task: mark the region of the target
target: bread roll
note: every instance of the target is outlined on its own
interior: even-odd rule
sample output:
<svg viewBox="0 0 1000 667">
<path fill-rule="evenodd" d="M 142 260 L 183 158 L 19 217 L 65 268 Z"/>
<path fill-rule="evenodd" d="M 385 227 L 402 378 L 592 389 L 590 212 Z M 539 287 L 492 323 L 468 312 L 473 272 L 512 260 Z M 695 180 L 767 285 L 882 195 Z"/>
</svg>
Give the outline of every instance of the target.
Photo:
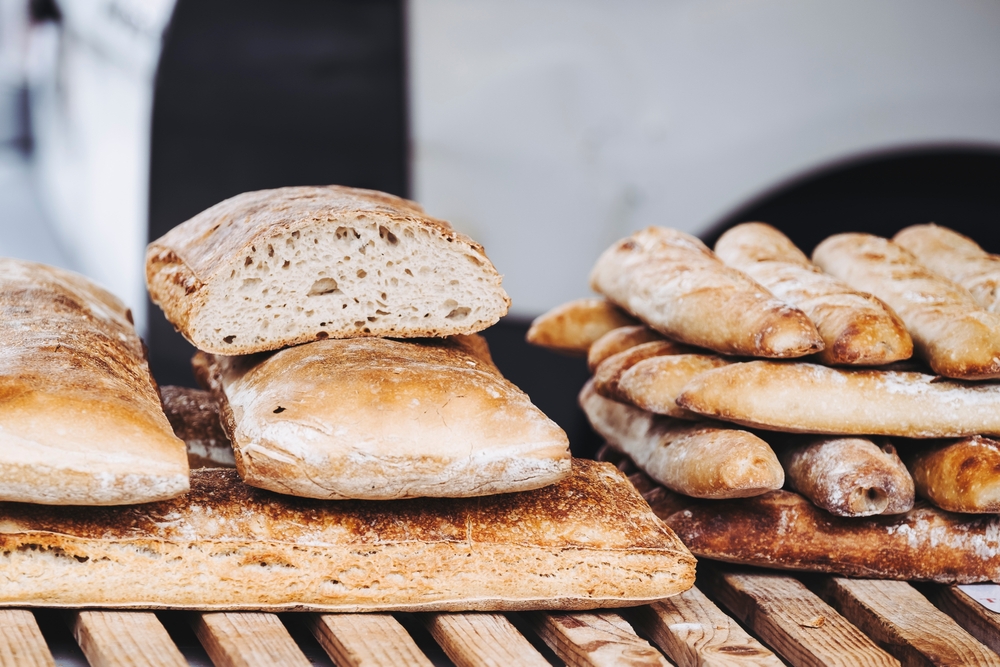
<svg viewBox="0 0 1000 667">
<path fill-rule="evenodd" d="M 631 366 L 618 379 L 616 391 L 625 401 L 647 411 L 682 419 L 702 419 L 700 416 L 678 406 L 675 401 L 685 386 L 695 377 L 709 370 L 727 365 L 732 362 L 715 355 L 687 354 L 677 354 L 646 359 Z"/>
<path fill-rule="evenodd" d="M 556 307 L 535 319 L 532 323 L 526 336 L 527 343 L 573 355 L 586 356 L 591 345 L 605 334 L 615 329 L 636 324 L 636 320 L 616 306 L 602 298 L 587 298 L 569 302 Z"/>
<path fill-rule="evenodd" d="M 676 401 L 679 406 L 702 415 L 747 426 L 779 431 L 841 435 L 880 435 L 919 438 L 959 437 L 983 433 L 1000 435 L 1000 385 L 942 381 L 934 376 L 913 372 L 837 369 L 813 364 L 753 361 L 726 366 L 698 375 L 686 386 Z"/>
<path fill-rule="evenodd" d="M 0 500 L 50 504 L 107 505 L 150 502 L 183 494 L 188 488 L 188 465 L 183 441 L 175 437 L 161 407 L 156 387 L 146 362 L 144 347 L 134 329 L 130 313 L 120 300 L 80 275 L 39 264 L 11 259 L 0 259 L 0 435 Z"/>
<path fill-rule="evenodd" d="M 909 226 L 896 234 L 893 241 L 910 252 L 924 265 L 936 273 L 960 285 L 969 291 L 980 305 L 993 313 L 1000 313 L 1000 256 L 985 252 L 976 242 L 950 229 L 932 224 Z"/>
<path fill-rule="evenodd" d="M 424 496 L 463 497 L 528 490 L 554 483 L 569 474 L 570 460 L 567 435 L 532 404 L 526 395 L 501 376 L 494 366 L 468 351 L 469 344 L 454 340 L 411 342 L 372 338 L 320 341 L 262 356 L 210 358 L 208 382 L 220 400 L 224 425 L 233 443 L 237 469 L 248 484 L 286 494 L 329 499 L 388 499 Z"/>
<path fill-rule="evenodd" d="M 695 555 L 710 559 L 776 569 L 832 573 L 854 577 L 932 581 L 940 583 L 971 583 L 1000 580 L 1000 516 L 972 517 L 948 513 L 921 503 L 905 514 L 851 518 L 837 517 L 817 507 L 800 495 L 786 491 L 775 491 L 755 498 L 736 501 L 699 502 L 663 518 Z"/>
<path fill-rule="evenodd" d="M 594 429 L 610 444 L 629 456 L 646 474 L 673 491 L 698 498 L 729 498 L 753 496 L 781 487 L 784 481 L 783 471 L 773 451 L 763 440 L 745 431 L 724 428 L 721 424 L 709 422 L 690 423 L 656 416 L 628 405 L 607 399 L 596 393 L 590 380 L 580 394 L 580 404 Z"/>
<path fill-rule="evenodd" d="M 501 285 L 501 278 L 480 245 L 453 230 L 447 223 L 427 216 L 416 203 L 378 192 L 335 186 L 321 187 L 292 187 L 244 193 L 211 207 L 149 245 L 146 260 L 147 284 L 153 301 L 162 308 L 168 320 L 199 349 L 217 354 L 234 355 L 265 351 L 320 339 L 368 336 L 420 337 L 473 333 L 494 324 L 508 311 L 509 300 Z"/>
<path fill-rule="evenodd" d="M 1000 314 L 989 313 L 979 305 L 967 290 L 932 272 L 917 261 L 912 254 L 889 240 L 866 234 L 839 234 L 826 239 L 815 250 L 813 259 L 820 267 L 856 288 L 869 290 L 889 305 L 901 317 L 914 341 L 917 350 L 937 374 L 952 378 L 974 380 L 1000 378 Z"/>
<path fill-rule="evenodd" d="M 202 390 L 176 386 L 163 386 L 160 393 L 164 411 L 176 436 L 184 440 L 187 447 L 188 462 L 191 469 L 206 467 L 234 467 L 235 463 L 232 445 L 221 425 L 218 404 L 210 392 Z"/>
<path fill-rule="evenodd" d="M 689 347 L 666 340 L 660 340 L 638 345 L 613 355 L 601 362 L 595 370 L 594 377 L 594 389 L 601 395 L 607 398 L 620 401 L 627 401 L 619 389 L 619 381 L 623 374 L 636 364 L 644 360 L 650 359 L 658 356 L 680 354 L 690 351 Z"/>
<path fill-rule="evenodd" d="M 716 255 L 728 265 L 744 272 L 780 299 L 801 309 L 815 324 L 824 342 L 824 348 L 817 356 L 825 364 L 881 365 L 908 358 L 912 355 L 913 344 L 901 320 L 893 311 L 871 294 L 856 291 L 846 284 L 821 271 L 781 232 L 767 224 L 754 222 L 735 226 L 721 236 L 714 247 Z"/>
<path fill-rule="evenodd" d="M 698 239 L 675 230 L 650 227 L 616 243 L 601 255 L 590 276 L 591 287 L 669 338 L 724 353 L 778 358 L 799 357 L 823 350 L 823 343 L 814 325 L 803 312 L 779 300 L 743 273 L 726 266 Z"/>
<path fill-rule="evenodd" d="M 936 444 L 916 452 L 908 460 L 918 493 L 942 509 L 954 512 L 971 513 L 1000 513 L 1000 441 L 979 436 L 974 436 L 956 441 Z"/>
<path fill-rule="evenodd" d="M 587 353 L 588 367 L 592 374 L 602 361 L 611 356 L 645 343 L 663 340 L 663 336 L 644 325 L 635 325 L 616 328 L 610 331 L 602 336 L 591 345 Z"/>
<path fill-rule="evenodd" d="M 612 465 L 580 460 L 573 464 L 573 474 L 561 482 L 540 490 L 473 499 L 427 499 L 385 502 L 358 501 L 324 502 L 271 494 L 242 484 L 235 471 L 209 468 L 192 472 L 192 493 L 175 500 L 126 508 L 101 509 L 53 508 L 0 504 L 0 539 L 10 575 L 0 589 L 0 606 L 26 607 L 308 610 L 341 612 L 378 611 L 578 609 L 642 604 L 685 591 L 694 583 L 695 561 L 685 547 L 653 513 L 627 480 Z"/>
<path fill-rule="evenodd" d="M 778 450 L 779 457 L 785 470 L 790 487 L 805 496 L 818 506 L 838 516 L 859 517 L 881 514 L 899 514 L 911 510 L 914 503 L 914 481 L 891 444 L 880 447 L 867 438 L 848 438 L 818 437 L 796 442 Z"/>
</svg>

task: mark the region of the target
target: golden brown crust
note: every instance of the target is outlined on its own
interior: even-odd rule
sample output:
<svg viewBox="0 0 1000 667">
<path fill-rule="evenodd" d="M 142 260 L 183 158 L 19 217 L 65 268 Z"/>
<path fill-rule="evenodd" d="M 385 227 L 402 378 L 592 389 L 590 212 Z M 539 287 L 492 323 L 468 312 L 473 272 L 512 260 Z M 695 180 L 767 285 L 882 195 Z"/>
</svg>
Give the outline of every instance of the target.
<svg viewBox="0 0 1000 667">
<path fill-rule="evenodd" d="M 1000 513 L 1000 444 L 997 440 L 980 436 L 974 436 L 956 441 L 934 444 L 915 453 L 908 461 L 918 493 L 940 508 L 948 511 L 966 513 Z"/>
<path fill-rule="evenodd" d="M 208 467 L 234 467 L 233 449 L 229 439 L 221 424 L 217 401 L 209 391 L 176 386 L 163 386 L 160 391 L 163 408 L 176 436 L 185 441 L 190 469 Z"/>
<path fill-rule="evenodd" d="M 535 319 L 526 335 L 527 342 L 531 344 L 576 356 L 585 356 L 593 343 L 608 332 L 621 327 L 635 325 L 636 320 L 616 306 L 602 298 L 584 298 L 559 305 Z"/>
<path fill-rule="evenodd" d="M 624 402 L 628 400 L 619 389 L 619 381 L 625 372 L 641 361 L 660 356 L 682 354 L 692 351 L 690 347 L 667 340 L 658 340 L 637 345 L 626 349 L 607 358 L 600 363 L 595 370 L 593 381 L 595 391 L 602 396 L 617 401 Z"/>
<path fill-rule="evenodd" d="M 133 507 L 79 510 L 0 503 L 0 552 L 19 575 L 0 588 L 0 605 L 131 608 L 246 609 L 306 609 L 335 611 L 584 608 L 637 604 L 682 592 L 694 584 L 694 559 L 674 534 L 659 521 L 621 473 L 607 464 L 577 460 L 572 475 L 559 484 L 535 491 L 467 500 L 357 501 L 326 502 L 277 495 L 241 484 L 234 470 L 210 469 L 193 471 L 191 493 L 178 499 Z"/>
<path fill-rule="evenodd" d="M 733 501 L 700 502 L 664 518 L 688 547 L 699 557 L 776 569 L 833 573 L 855 577 L 934 581 L 940 583 L 970 583 L 1000 580 L 1000 516 L 971 517 L 949 513 L 921 504 L 904 514 L 853 518 L 837 517 L 817 507 L 800 495 L 786 491 L 775 491 L 755 498 Z"/>
<path fill-rule="evenodd" d="M 616 389 L 617 393 L 627 402 L 647 411 L 681 419 L 698 420 L 703 417 L 677 406 L 676 399 L 686 385 L 699 374 L 733 363 L 717 355 L 689 354 L 677 354 L 646 359 L 633 365 L 620 375 Z"/>
<path fill-rule="evenodd" d="M 609 357 L 639 345 L 646 343 L 664 340 L 662 335 L 644 325 L 634 325 L 613 329 L 602 336 L 591 345 L 587 353 L 588 368 L 592 374 L 600 364 Z"/>
</svg>

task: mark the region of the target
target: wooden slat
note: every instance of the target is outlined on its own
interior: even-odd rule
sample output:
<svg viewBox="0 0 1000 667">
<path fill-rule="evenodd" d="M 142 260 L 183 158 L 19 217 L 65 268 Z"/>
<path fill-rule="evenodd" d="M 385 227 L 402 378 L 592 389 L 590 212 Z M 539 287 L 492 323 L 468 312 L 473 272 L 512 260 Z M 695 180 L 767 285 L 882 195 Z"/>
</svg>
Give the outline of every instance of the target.
<svg viewBox="0 0 1000 667">
<path fill-rule="evenodd" d="M 0 667 L 54 667 L 55 662 L 32 612 L 25 610 L 8 609 L 0 611 Z"/>
<path fill-rule="evenodd" d="M 441 613 L 426 615 L 425 621 L 430 633 L 451 660 L 459 667 L 549 667 L 549 663 L 504 615 L 496 613 Z"/>
<path fill-rule="evenodd" d="M 196 613 L 192 619 L 193 630 L 216 667 L 252 667 L 268 665 L 287 665 L 291 667 L 310 667 L 310 663 L 277 616 L 270 613 L 238 612 Z"/>
<path fill-rule="evenodd" d="M 627 613 L 634 626 L 651 638 L 680 667 L 781 667 L 782 663 L 773 653 L 748 634 L 732 619 L 723 612 L 695 587 L 686 592 L 644 607 L 639 607 Z"/>
<path fill-rule="evenodd" d="M 905 581 L 854 580 L 837 577 L 827 578 L 822 590 L 824 597 L 847 618 L 889 652 L 897 657 L 904 666 L 961 665 L 969 667 L 1000 666 L 1000 657 L 979 642 Z"/>
<path fill-rule="evenodd" d="M 932 598 L 938 607 L 950 616 L 961 626 L 980 641 L 996 652 L 1000 653 L 1000 615 L 986 608 L 966 593 L 953 586 L 936 586 L 932 594 Z"/>
<path fill-rule="evenodd" d="M 626 664 L 632 667 L 667 667 L 671 665 L 658 650 L 636 634 L 626 620 L 618 614 L 607 612 L 581 613 L 550 613 L 537 612 L 527 615 L 532 627 L 542 640 L 570 667 L 609 667 Z"/>
<path fill-rule="evenodd" d="M 313 634 L 338 667 L 394 667 L 398 665 L 413 665 L 419 667 L 432 667 L 432 663 L 422 652 L 403 626 L 391 614 L 317 614 L 311 616 L 308 624 Z"/>
<path fill-rule="evenodd" d="M 880 648 L 856 627 L 796 579 L 779 574 L 763 573 L 729 573 L 718 571 L 708 578 L 711 588 L 709 592 L 752 631 L 794 667 L 883 667 L 898 666 L 900 662 Z"/>
<path fill-rule="evenodd" d="M 81 649 L 92 667 L 179 667 L 188 665 L 180 651 L 154 613 L 148 612 L 121 612 L 81 611 L 70 614 L 70 625 L 72 632 Z"/>
</svg>

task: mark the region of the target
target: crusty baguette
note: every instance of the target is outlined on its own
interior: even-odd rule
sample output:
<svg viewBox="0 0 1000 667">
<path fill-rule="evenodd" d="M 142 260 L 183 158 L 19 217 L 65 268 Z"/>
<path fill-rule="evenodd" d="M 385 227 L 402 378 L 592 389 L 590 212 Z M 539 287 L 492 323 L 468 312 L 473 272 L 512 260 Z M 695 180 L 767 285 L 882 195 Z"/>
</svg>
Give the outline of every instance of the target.
<svg viewBox="0 0 1000 667">
<path fill-rule="evenodd" d="M 241 484 L 235 470 L 203 469 L 192 472 L 192 493 L 175 500 L 126 508 L 79 509 L 0 504 L 0 541 L 9 573 L 0 591 L 0 606 L 226 609 L 361 611 L 576 609 L 636 605 L 680 593 L 693 585 L 695 561 L 680 541 L 652 512 L 625 477 L 608 464 L 577 460 L 572 475 L 560 483 L 535 491 L 471 499 L 425 499 L 387 502 L 355 501 L 325 502 L 277 495 Z"/>
<path fill-rule="evenodd" d="M 848 576 L 883 579 L 922 580 L 943 583 L 970 583 L 1000 580 L 1000 517 L 951 514 L 921 503 L 907 513 L 856 518 L 839 517 L 822 510 L 800 495 L 787 491 L 775 491 L 755 498 L 736 501 L 697 502 L 663 519 L 698 557 L 776 569 L 834 573 Z"/>
<path fill-rule="evenodd" d="M 815 324 L 826 346 L 817 356 L 825 364 L 882 365 L 909 358 L 913 351 L 912 341 L 899 316 L 873 295 L 857 291 L 841 281 L 821 271 L 780 231 L 765 223 L 753 222 L 732 227 L 720 237 L 715 246 L 716 255 L 728 265 L 744 272 L 780 299 L 801 309 Z"/>
<path fill-rule="evenodd" d="M 973 240 L 950 229 L 932 224 L 923 224 L 905 228 L 896 234 L 893 241 L 913 254 L 921 263 L 937 273 L 967 289 L 981 306 L 994 313 L 1000 313 L 1000 256 L 987 253 Z"/>
<path fill-rule="evenodd" d="M 936 376 L 913 372 L 832 368 L 815 364 L 751 361 L 727 366 L 698 375 L 686 386 L 677 400 L 679 406 L 705 416 L 748 426 L 778 431 L 842 435 L 880 435 L 919 438 L 961 437 L 977 434 L 1000 434 L 1000 384 L 973 384 L 939 380 Z"/>
<path fill-rule="evenodd" d="M 689 354 L 677 354 L 668 356 L 659 356 L 643 360 L 633 365 L 620 375 L 617 384 L 616 391 L 625 401 L 645 410 L 655 413 L 683 419 L 702 419 L 702 417 L 678 406 L 676 400 L 685 386 L 696 376 L 707 371 L 727 365 L 732 362 L 715 355 Z"/>
<path fill-rule="evenodd" d="M 723 353 L 778 358 L 799 357 L 823 350 L 823 342 L 813 324 L 802 311 L 779 300 L 743 273 L 726 266 L 698 239 L 678 231 L 664 228 L 650 227 L 616 243 L 602 254 L 591 273 L 590 281 L 593 288 L 671 339 Z"/>
<path fill-rule="evenodd" d="M 103 505 L 147 502 L 177 496 L 188 489 L 188 468 L 183 441 L 175 437 L 164 414 L 145 357 L 144 347 L 133 327 L 131 314 L 120 300 L 80 275 L 39 264 L 11 259 L 0 259 L 0 462 L 0 500 L 53 504 Z"/>
<path fill-rule="evenodd" d="M 979 436 L 973 436 L 956 441 L 933 445 L 914 453 L 907 461 L 910 467 L 918 493 L 942 509 L 954 512 L 971 513 L 1000 513 L 1000 441 Z"/>
<path fill-rule="evenodd" d="M 160 391 L 163 408 L 176 436 L 184 440 L 187 447 L 188 462 L 191 469 L 207 467 L 234 467 L 235 463 L 232 446 L 221 424 L 217 401 L 209 391 L 176 386 L 163 386 Z"/>
<path fill-rule="evenodd" d="M 469 344 L 451 339 L 408 342 L 368 338 L 320 341 L 254 357 L 211 357 L 207 381 L 220 400 L 224 425 L 233 443 L 237 468 L 246 483 L 282 493 L 326 499 L 389 499 L 424 496 L 463 497 L 528 490 L 554 483 L 570 472 L 568 437 L 493 366 L 468 351 Z"/>
<path fill-rule="evenodd" d="M 652 342 L 663 340 L 662 335 L 644 325 L 623 326 L 609 331 L 594 342 L 590 347 L 587 354 L 588 367 L 592 374 L 600 364 L 609 357 L 639 345 Z"/>
<path fill-rule="evenodd" d="M 602 298 L 584 298 L 559 305 L 535 319 L 532 323 L 526 336 L 527 343 L 577 356 L 586 356 L 591 345 L 597 340 L 610 331 L 621 327 L 635 325 L 636 320 L 616 306 Z"/>
<path fill-rule="evenodd" d="M 866 438 L 817 437 L 794 442 L 778 450 L 790 487 L 808 498 L 818 506 L 838 516 L 859 517 L 881 514 L 899 514 L 911 510 L 914 503 L 914 482 L 892 445 L 886 443 L 882 448 Z"/>
<path fill-rule="evenodd" d="M 966 289 L 932 272 L 917 261 L 913 255 L 892 241 L 872 235 L 854 233 L 835 235 L 822 242 L 815 250 L 813 259 L 820 267 L 858 289 L 869 290 L 895 310 L 904 322 L 914 342 L 916 349 L 936 373 L 951 378 L 976 380 L 1000 378 L 1000 314 L 990 313 L 980 306 Z"/>
<path fill-rule="evenodd" d="M 594 389 L 601 395 L 607 398 L 620 401 L 627 401 L 619 390 L 619 381 L 625 372 L 641 361 L 665 355 L 683 354 L 691 351 L 690 347 L 667 340 L 658 340 L 647 343 L 640 344 L 608 357 L 597 366 L 594 373 Z"/>
<path fill-rule="evenodd" d="M 501 286 L 501 278 L 480 245 L 453 230 L 447 223 L 428 217 L 416 203 L 379 192 L 335 186 L 321 187 L 291 187 L 245 193 L 221 202 L 168 232 L 148 247 L 145 273 L 152 300 L 162 308 L 168 320 L 200 350 L 227 355 L 254 353 L 320 339 L 368 336 L 419 337 L 473 333 L 493 324 L 508 311 L 509 299 Z"/>
<path fill-rule="evenodd" d="M 689 423 L 657 415 L 599 396 L 590 380 L 582 390 L 579 398 L 580 404 L 594 429 L 611 445 L 626 454 L 649 476 L 673 491 L 698 498 L 729 498 L 753 496 L 782 487 L 784 474 L 776 456 L 766 442 L 745 431 L 726 428 L 721 424 L 710 422 Z"/>
</svg>

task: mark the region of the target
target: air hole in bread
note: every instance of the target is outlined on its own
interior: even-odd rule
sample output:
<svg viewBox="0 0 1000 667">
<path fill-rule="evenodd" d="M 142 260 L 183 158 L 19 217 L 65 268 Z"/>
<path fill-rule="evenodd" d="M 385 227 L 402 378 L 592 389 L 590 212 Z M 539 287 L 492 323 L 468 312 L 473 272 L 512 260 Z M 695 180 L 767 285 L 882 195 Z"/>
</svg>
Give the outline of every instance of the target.
<svg viewBox="0 0 1000 667">
<path fill-rule="evenodd" d="M 234 341 L 236 337 L 235 335 L 230 335 L 223 338 L 224 342 L 228 344 L 232 344 Z"/>
<path fill-rule="evenodd" d="M 284 269 L 288 269 L 290 266 L 290 260 L 285 260 L 282 265 L 283 270 Z"/>
<path fill-rule="evenodd" d="M 329 333 L 325 331 L 319 331 L 316 335 L 317 340 L 321 340 L 326 339 L 329 337 Z"/>
<path fill-rule="evenodd" d="M 330 294 L 343 293 L 338 288 L 338 284 L 336 280 L 330 277 L 326 277 L 315 281 L 308 292 L 307 296 L 316 296 Z"/>
<path fill-rule="evenodd" d="M 252 257 L 247 256 L 249 257 L 246 257 L 244 265 L 247 266 L 251 266 L 253 263 Z"/>
<path fill-rule="evenodd" d="M 398 238 L 384 226 L 380 225 L 379 228 L 379 234 L 380 238 L 385 239 L 389 243 L 393 245 L 398 244 Z"/>
<path fill-rule="evenodd" d="M 275 414 L 279 414 L 285 411 L 287 409 L 281 406 L 278 406 L 277 408 L 273 410 L 274 415 Z"/>
<path fill-rule="evenodd" d="M 362 279 L 366 277 L 367 276 L 367 272 L 363 270 L 359 269 L 357 272 L 357 277 Z"/>
<path fill-rule="evenodd" d="M 300 237 L 300 232 L 298 231 L 294 231 L 291 233 L 291 237 L 295 239 L 299 239 Z"/>
<path fill-rule="evenodd" d="M 459 320 L 463 319 L 468 316 L 471 311 L 471 309 L 467 307 L 460 307 L 452 310 L 449 313 L 446 317 L 448 319 L 455 320 Z"/>
</svg>

